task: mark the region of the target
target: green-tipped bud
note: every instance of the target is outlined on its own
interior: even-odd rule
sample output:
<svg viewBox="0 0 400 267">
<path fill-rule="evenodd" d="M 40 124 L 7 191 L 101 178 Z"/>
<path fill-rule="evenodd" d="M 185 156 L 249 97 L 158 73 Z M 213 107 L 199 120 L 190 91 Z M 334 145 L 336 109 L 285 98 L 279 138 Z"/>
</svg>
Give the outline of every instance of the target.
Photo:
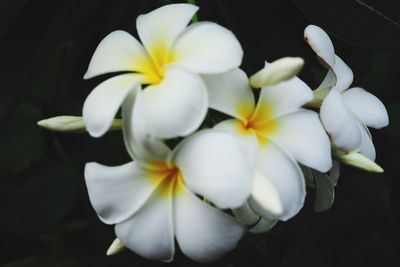
<svg viewBox="0 0 400 267">
<path fill-rule="evenodd" d="M 107 256 L 109 256 L 117 254 L 125 250 L 126 250 L 126 248 L 123 243 L 122 243 L 120 239 L 116 238 L 108 249 L 106 253 Z"/>
<path fill-rule="evenodd" d="M 285 57 L 277 60 L 271 63 L 265 62 L 265 67 L 250 77 L 250 85 L 254 88 L 261 88 L 265 86 L 269 86 L 284 81 L 288 80 L 292 78 L 298 74 L 302 68 L 304 64 L 304 59 L 297 57 Z"/>
<path fill-rule="evenodd" d="M 82 117 L 76 116 L 58 116 L 46 119 L 36 122 L 39 126 L 52 131 L 65 132 L 75 132 L 77 133 L 82 132 L 86 132 L 86 128 L 83 120 Z M 121 120 L 119 119 L 114 119 L 114 120 L 109 130 L 111 131 L 114 130 L 120 130 L 121 128 Z"/>
<path fill-rule="evenodd" d="M 382 167 L 381 167 L 375 162 L 363 155 L 359 153 L 351 152 L 353 153 L 348 153 L 335 148 L 333 150 L 333 154 L 336 159 L 341 162 L 348 165 L 353 166 L 366 171 L 377 173 L 383 173 L 384 171 Z"/>
</svg>

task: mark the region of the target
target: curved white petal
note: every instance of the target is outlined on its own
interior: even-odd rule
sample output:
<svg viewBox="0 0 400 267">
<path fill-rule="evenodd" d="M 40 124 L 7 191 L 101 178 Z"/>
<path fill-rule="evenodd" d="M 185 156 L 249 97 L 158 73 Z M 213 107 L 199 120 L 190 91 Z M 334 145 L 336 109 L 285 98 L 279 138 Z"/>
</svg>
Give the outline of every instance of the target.
<svg viewBox="0 0 400 267">
<path fill-rule="evenodd" d="M 336 55 L 335 56 L 335 63 L 332 67 L 332 71 L 333 71 L 336 77 L 336 82 L 334 88 L 339 91 L 342 92 L 347 89 L 349 88 L 353 81 L 353 73 L 351 69 L 349 67 L 341 58 Z"/>
<path fill-rule="evenodd" d="M 332 207 L 334 200 L 335 193 L 334 189 L 334 185 L 332 181 L 328 176 L 327 174 L 316 171 L 314 173 L 314 177 L 316 185 L 316 197 L 314 206 L 314 210 L 317 212 L 321 212 L 329 209 Z"/>
<path fill-rule="evenodd" d="M 138 16 L 136 24 L 138 33 L 142 42 L 156 65 L 161 66 L 165 64 L 170 52 L 171 47 L 179 35 L 183 32 L 193 16 L 197 11 L 199 7 L 188 4 L 169 4 L 161 7 L 146 14 Z"/>
<path fill-rule="evenodd" d="M 301 110 L 280 117 L 276 119 L 277 129 L 267 136 L 267 137 L 280 146 L 299 162 L 304 165 L 324 172 L 328 171 L 332 167 L 331 152 L 331 146 L 330 141 L 320 121 L 317 113 L 307 110 Z"/>
<path fill-rule="evenodd" d="M 172 160 L 181 171 L 186 185 L 194 192 L 206 197 L 220 208 L 236 208 L 242 205 L 249 196 L 251 187 L 251 169 L 245 155 L 235 137 L 228 134 L 209 130 L 205 130 L 189 138 L 181 145 L 177 147 Z"/>
<path fill-rule="evenodd" d="M 208 105 L 208 97 L 207 90 L 203 82 L 199 76 L 181 68 L 174 66 L 168 66 L 166 70 L 165 78 L 160 84 L 148 87 L 143 91 L 142 98 L 143 115 L 147 125 L 148 131 L 152 136 L 164 139 L 188 135 L 195 131 L 201 124 L 206 114 Z"/>
<path fill-rule="evenodd" d="M 362 144 L 360 148 L 359 153 L 367 157 L 373 161 L 375 161 L 376 157 L 376 152 L 372 139 L 368 133 L 368 129 L 363 129 L 363 139 Z"/>
<path fill-rule="evenodd" d="M 225 28 L 214 23 L 208 22 L 201 22 L 190 25 L 179 37 L 173 47 L 174 63 L 178 64 L 196 73 L 209 74 L 215 74 L 225 72 L 233 68 L 237 68 L 241 63 L 243 55 L 243 51 L 238 41 L 232 32 Z"/>
<path fill-rule="evenodd" d="M 143 63 L 149 60 L 147 53 L 143 47 L 135 38 L 125 31 L 118 30 L 111 33 L 102 40 L 96 49 L 89 64 L 88 69 L 83 79 L 88 79 L 101 74 L 123 71 L 138 71 L 142 70 L 144 66 Z"/>
<path fill-rule="evenodd" d="M 100 219 L 105 223 L 110 224 L 120 223 L 128 218 L 138 210 L 146 201 L 155 189 L 157 183 L 153 183 L 148 172 L 133 162 L 114 167 L 109 167 L 92 162 L 85 165 L 85 179 L 91 203 Z"/>
<path fill-rule="evenodd" d="M 235 248 L 237 243 L 245 232 L 244 227 L 238 224 L 234 219 L 220 211 L 212 207 L 199 199 L 185 188 L 184 192 L 177 195 L 174 202 L 175 228 L 175 232 L 178 243 L 183 253 L 190 258 L 199 262 L 210 262 L 219 258 L 226 253 Z"/>
<path fill-rule="evenodd" d="M 249 202 L 254 211 L 269 220 L 281 220 L 285 221 L 296 215 L 303 206 L 306 193 L 304 178 L 300 168 L 294 160 L 280 148 L 271 142 L 265 147 L 261 147 L 259 154 L 257 163 L 255 168 L 256 170 L 252 192 Z"/>
<path fill-rule="evenodd" d="M 121 223 L 115 225 L 115 230 L 116 236 L 120 239 L 125 246 L 140 255 L 146 258 L 157 260 L 171 261 L 173 258 L 175 249 L 174 238 L 173 211 L 173 203 L 172 192 L 168 192 L 169 196 L 161 196 L 166 192 L 160 192 L 162 186 L 160 186 L 142 207 L 139 211 L 136 212 L 133 216 Z"/>
<path fill-rule="evenodd" d="M 140 89 L 136 92 L 130 93 L 123 103 L 122 110 L 122 129 L 125 145 L 130 156 L 141 164 L 145 164 L 147 168 L 156 169 L 160 169 L 159 163 L 167 159 L 171 151 L 162 141 L 149 135 L 145 119 L 144 119 L 142 103 L 142 92 Z"/>
<path fill-rule="evenodd" d="M 96 137 L 100 137 L 109 129 L 116 114 L 129 92 L 133 90 L 136 90 L 140 83 L 140 76 L 135 74 L 125 74 L 116 76 L 105 81 L 92 90 L 86 99 L 83 106 L 83 119 L 87 129 L 91 136 Z"/>
<path fill-rule="evenodd" d="M 319 27 L 315 25 L 310 25 L 305 28 L 304 35 L 305 40 L 319 57 L 330 66 L 334 65 L 335 61 L 335 53 L 333 45 L 331 40 L 328 35 L 324 30 Z"/>
<path fill-rule="evenodd" d="M 240 69 L 236 68 L 222 74 L 206 75 L 202 75 L 203 81 L 205 82 L 209 95 L 209 106 L 214 109 L 239 119 L 245 122 L 251 115 L 255 108 L 255 102 L 253 93 L 250 87 L 248 78 L 245 72 Z"/>
<path fill-rule="evenodd" d="M 298 110 L 302 106 L 313 99 L 313 93 L 311 89 L 302 80 L 297 77 L 295 77 L 287 81 L 281 82 L 277 84 L 263 88 L 261 92 L 258 105 L 265 105 L 271 108 L 271 116 L 275 117 Z M 260 112 L 259 109 L 255 112 Z M 260 107 L 256 108 L 260 109 Z M 255 116 L 259 116 L 258 114 Z"/>
<path fill-rule="evenodd" d="M 273 228 L 276 224 L 279 221 L 275 220 L 271 220 L 261 217 L 259 221 L 250 229 L 249 228 L 249 232 L 257 234 L 258 233 L 263 233 L 267 232 Z"/>
<path fill-rule="evenodd" d="M 245 130 L 242 122 L 238 120 L 234 119 L 229 119 L 231 120 L 226 120 L 221 122 L 214 126 L 214 130 L 226 133 L 231 134 L 236 138 L 245 154 L 246 158 L 251 166 L 253 166 L 256 157 L 258 152 L 259 142 L 255 133 L 251 131 Z"/>
<path fill-rule="evenodd" d="M 356 87 L 348 90 L 343 93 L 343 98 L 347 106 L 362 122 L 371 127 L 376 128 L 381 128 L 387 126 L 389 122 L 388 114 L 386 109 L 382 102 L 375 96 L 361 88 Z"/>
<path fill-rule="evenodd" d="M 331 137 L 333 142 L 338 148 L 348 152 L 357 151 L 360 147 L 362 143 L 362 134 L 361 129 L 358 124 L 359 124 L 353 113 L 349 111 L 343 99 L 341 94 L 336 90 L 332 89 L 326 97 L 323 102 L 321 106 L 320 113 L 320 117 L 323 124 L 325 128 Z"/>
</svg>

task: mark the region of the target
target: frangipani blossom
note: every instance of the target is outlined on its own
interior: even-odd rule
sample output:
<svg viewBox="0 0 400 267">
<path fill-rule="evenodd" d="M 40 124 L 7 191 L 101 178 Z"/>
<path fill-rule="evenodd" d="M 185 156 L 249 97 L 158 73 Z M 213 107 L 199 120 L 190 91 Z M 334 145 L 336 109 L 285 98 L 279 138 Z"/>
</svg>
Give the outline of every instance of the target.
<svg viewBox="0 0 400 267">
<path fill-rule="evenodd" d="M 228 30 L 214 23 L 208 22 L 195 23 L 187 27 L 192 17 L 199 8 L 189 4 L 171 4 L 159 8 L 149 13 L 138 17 L 136 24 L 141 43 L 125 31 L 114 31 L 102 40 L 94 53 L 84 78 L 88 79 L 98 75 L 116 72 L 129 72 L 109 79 L 97 86 L 88 96 L 83 106 L 83 117 L 89 133 L 96 138 L 103 135 L 109 127 L 119 108 L 128 94 L 133 90 L 137 90 L 138 85 L 147 85 L 143 93 L 143 115 L 146 121 L 149 134 L 162 139 L 188 135 L 196 130 L 205 117 L 208 106 L 208 97 L 206 87 L 197 73 L 216 74 L 240 66 L 243 54 L 242 48 L 233 34 Z"/>
<path fill-rule="evenodd" d="M 220 75 L 203 75 L 210 93 L 210 107 L 230 115 L 235 118 L 216 124 L 215 129 L 232 134 L 240 141 L 254 170 L 252 191 L 249 203 L 251 209 L 268 220 L 288 220 L 302 208 L 306 192 L 303 174 L 297 162 L 326 173 L 331 168 L 330 145 L 329 140 L 319 120 L 317 113 L 300 108 L 313 98 L 311 89 L 297 77 L 262 88 L 257 105 L 245 73 L 239 69 L 235 69 Z"/>
<path fill-rule="evenodd" d="M 317 26 L 313 25 L 309 25 L 304 32 L 305 39 L 317 55 L 321 62 L 330 68 L 323 82 L 315 92 L 322 93 L 323 100 L 320 110 L 320 115 L 322 123 L 329 134 L 334 145 L 341 150 L 348 152 L 358 152 L 364 155 L 370 159 L 375 160 L 376 154 L 371 135 L 367 127 L 380 128 L 387 126 L 389 122 L 388 115 L 385 107 L 379 99 L 370 93 L 361 88 L 357 87 L 349 88 L 353 80 L 353 73 L 349 67 L 335 53 L 333 45 L 327 33 Z"/>
<path fill-rule="evenodd" d="M 197 195 L 203 196 L 220 208 L 236 208 L 242 205 L 249 196 L 251 187 L 251 169 L 237 140 L 228 134 L 207 130 L 201 131 L 187 138 L 172 151 L 160 141 L 148 136 L 143 111 L 144 98 L 139 90 L 136 95 L 131 93 L 123 105 L 124 120 L 123 129 L 125 143 L 130 154 L 135 161 L 117 167 L 109 167 L 94 163 L 87 163 L 85 170 L 85 177 L 91 203 L 102 221 L 108 224 L 115 224 L 115 231 L 118 238 L 126 247 L 147 258 L 169 261 L 173 259 L 176 239 L 183 253 L 190 258 L 200 262 L 208 262 L 214 260 L 234 248 L 244 232 L 244 228 L 231 217 L 201 199 Z"/>
</svg>

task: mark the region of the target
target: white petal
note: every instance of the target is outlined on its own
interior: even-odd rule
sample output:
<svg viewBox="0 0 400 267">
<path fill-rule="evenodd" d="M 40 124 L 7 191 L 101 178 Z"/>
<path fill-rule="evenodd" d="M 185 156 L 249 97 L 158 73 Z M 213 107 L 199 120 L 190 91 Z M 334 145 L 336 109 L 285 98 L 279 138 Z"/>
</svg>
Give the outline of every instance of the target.
<svg viewBox="0 0 400 267">
<path fill-rule="evenodd" d="M 279 221 L 275 220 L 269 220 L 262 217 L 261 217 L 259 221 L 250 229 L 249 228 L 249 232 L 254 233 L 263 233 L 267 232 L 273 228 L 276 224 Z"/>
<path fill-rule="evenodd" d="M 270 141 L 267 146 L 260 149 L 256 168 L 258 175 L 255 176 L 255 183 L 253 187 L 252 195 L 249 201 L 250 205 L 255 212 L 270 220 L 287 220 L 296 215 L 303 206 L 304 200 L 306 195 L 304 178 L 300 168 L 294 160 L 280 148 Z"/>
<path fill-rule="evenodd" d="M 83 119 L 87 129 L 91 136 L 96 137 L 100 137 L 109 129 L 116 114 L 129 92 L 137 88 L 141 79 L 139 75 L 133 74 L 125 74 L 116 76 L 105 81 L 92 90 L 86 99 L 83 106 Z"/>
<path fill-rule="evenodd" d="M 334 200 L 335 193 L 334 189 L 334 185 L 331 179 L 325 173 L 321 173 L 315 170 L 314 175 L 316 186 L 316 197 L 315 201 L 314 210 L 317 212 L 321 212 L 329 209 L 332 207 Z"/>
<path fill-rule="evenodd" d="M 388 114 L 386 109 L 382 102 L 375 96 L 361 88 L 353 88 L 348 90 L 343 93 L 343 98 L 345 102 L 348 107 L 362 122 L 371 127 L 376 128 L 381 128 L 387 126 L 389 122 Z"/>
<path fill-rule="evenodd" d="M 209 93 L 209 106 L 214 109 L 239 119 L 245 122 L 251 115 L 255 108 L 255 102 L 253 93 L 249 85 L 248 77 L 245 72 L 236 68 L 222 74 L 206 75 L 201 75 L 205 83 Z"/>
<path fill-rule="evenodd" d="M 277 130 L 272 132 L 268 137 L 285 150 L 299 162 L 304 165 L 324 172 L 328 171 L 332 167 L 331 152 L 331 145 L 328 137 L 320 121 L 317 113 L 307 110 L 303 110 L 291 113 L 280 117 L 276 120 Z"/>
<path fill-rule="evenodd" d="M 131 217 L 125 221 L 116 225 L 115 230 L 117 236 L 127 248 L 146 258 L 157 260 L 172 261 L 175 249 L 174 244 L 173 213 L 172 203 L 173 199 L 171 195 L 167 197 L 165 196 L 160 196 L 159 188 L 142 207 L 142 208 Z"/>
<path fill-rule="evenodd" d="M 202 22 L 193 24 L 187 28 L 177 40 L 173 47 L 174 59 L 174 63 L 181 65 L 196 73 L 211 74 L 215 74 L 225 72 L 233 68 L 237 68 L 241 63 L 243 55 L 243 51 L 238 41 L 232 32 L 223 27 L 211 22 Z"/>
<path fill-rule="evenodd" d="M 251 183 L 251 173 L 250 166 L 239 144 L 234 137 L 228 134 L 209 130 L 205 130 L 193 135 L 175 150 L 173 161 L 181 171 L 185 182 L 189 189 L 205 197 L 221 208 L 236 208 L 241 206 L 250 195 Z"/>
<path fill-rule="evenodd" d="M 237 221 L 243 225 L 248 226 L 255 225 L 260 220 L 260 216 L 253 211 L 247 201 L 240 207 L 232 210 L 232 211 Z"/>
<path fill-rule="evenodd" d="M 342 59 L 335 55 L 335 63 L 332 67 L 332 71 L 333 71 L 336 77 L 335 89 L 340 91 L 341 92 L 349 88 L 353 81 L 353 73 L 352 71 Z"/>
<path fill-rule="evenodd" d="M 172 45 L 180 34 L 182 33 L 193 16 L 197 11 L 199 7 L 189 4 L 169 4 L 161 7 L 146 14 L 138 16 L 136 24 L 138 33 L 142 42 L 146 48 L 156 65 L 162 66 L 168 56 Z"/>
<path fill-rule="evenodd" d="M 201 78 L 197 75 L 175 66 L 171 66 L 166 69 L 165 79 L 159 85 L 149 86 L 144 90 L 142 95 L 143 105 L 143 115 L 147 125 L 148 131 L 152 136 L 164 139 L 188 135 L 195 131 L 201 124 L 206 114 L 208 105 L 208 97 L 207 90 Z"/>
<path fill-rule="evenodd" d="M 276 60 L 270 63 L 266 62 L 264 68 L 259 71 L 250 77 L 250 83 L 253 88 L 261 88 L 267 86 L 273 85 L 277 83 L 291 79 L 299 73 L 304 64 L 304 59 L 297 57 L 285 57 Z"/>
<path fill-rule="evenodd" d="M 365 156 L 374 161 L 375 161 L 376 157 L 376 153 L 374 145 L 372 139 L 368 133 L 368 129 L 363 129 L 363 140 L 359 153 Z"/>
<path fill-rule="evenodd" d="M 323 124 L 325 128 L 331 137 L 334 144 L 340 149 L 344 150 L 348 152 L 357 151 L 360 147 L 362 143 L 362 138 L 363 138 L 361 130 L 358 124 L 359 124 L 353 113 L 349 111 L 343 99 L 341 94 L 336 90 L 332 89 L 326 97 L 323 102 L 321 106 L 320 113 L 320 117 Z"/>
<path fill-rule="evenodd" d="M 331 88 L 336 84 L 336 77 L 332 69 L 329 69 L 329 70 L 326 75 L 324 79 L 318 87 L 318 89 L 322 89 Z"/>
<path fill-rule="evenodd" d="M 124 141 L 127 149 L 131 157 L 136 160 L 141 164 L 145 164 L 148 168 L 155 169 L 160 169 L 160 165 L 157 163 L 167 160 L 168 157 L 171 151 L 162 141 L 149 135 L 146 123 L 144 119 L 142 103 L 142 92 L 140 89 L 135 94 L 131 92 L 126 99 L 122 107 L 122 114 L 123 122 L 122 126 Z"/>
<path fill-rule="evenodd" d="M 248 130 L 243 129 L 243 123 L 240 121 L 235 119 L 226 120 L 221 122 L 214 126 L 215 130 L 233 135 L 236 138 L 245 154 L 245 156 L 251 166 L 253 166 L 256 157 L 258 152 L 259 142 L 255 133 L 247 131 Z"/>
<path fill-rule="evenodd" d="M 147 171 L 143 169 L 134 162 L 114 167 L 105 166 L 92 162 L 85 165 L 85 179 L 91 203 L 100 219 L 107 224 L 113 224 L 122 222 L 136 212 L 144 203 L 155 189 L 157 183 L 153 183 Z"/>
<path fill-rule="evenodd" d="M 330 66 L 334 65 L 335 61 L 335 53 L 334 48 L 332 42 L 327 34 L 324 30 L 319 27 L 315 25 L 310 25 L 306 27 L 304 33 L 304 37 L 306 41 L 318 56 L 325 62 Z"/>
<path fill-rule="evenodd" d="M 258 105 L 265 105 L 270 107 L 272 112 L 271 116 L 275 117 L 298 110 L 302 106 L 313 99 L 313 93 L 311 89 L 300 79 L 297 76 L 287 81 L 263 88 L 261 92 L 259 101 Z"/>
<path fill-rule="evenodd" d="M 217 259 L 234 248 L 244 233 L 245 229 L 229 216 L 203 202 L 188 190 L 186 188 L 185 191 L 177 195 L 175 202 L 175 230 L 178 243 L 183 253 L 190 258 L 202 263 L 210 262 Z"/>
<path fill-rule="evenodd" d="M 140 43 L 128 33 L 124 31 L 119 30 L 111 33 L 104 38 L 97 47 L 91 60 L 84 78 L 85 79 L 91 78 L 95 76 L 107 73 L 123 71 L 140 71 L 144 67 L 143 62 L 148 62 L 148 55 Z"/>
</svg>

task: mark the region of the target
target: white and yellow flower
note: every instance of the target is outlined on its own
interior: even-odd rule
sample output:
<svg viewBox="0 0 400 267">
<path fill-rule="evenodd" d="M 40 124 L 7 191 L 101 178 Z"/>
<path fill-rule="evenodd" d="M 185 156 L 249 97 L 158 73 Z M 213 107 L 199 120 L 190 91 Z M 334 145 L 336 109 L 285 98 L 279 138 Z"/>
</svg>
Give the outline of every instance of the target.
<svg viewBox="0 0 400 267">
<path fill-rule="evenodd" d="M 376 97 L 362 88 L 357 87 L 349 88 L 353 81 L 353 72 L 335 53 L 333 45 L 327 33 L 317 26 L 313 25 L 309 25 L 304 32 L 305 39 L 317 55 L 319 60 L 329 69 L 324 80 L 314 94 L 318 100 L 322 102 L 320 109 L 320 116 L 323 124 L 330 136 L 334 145 L 341 150 L 348 152 L 358 152 L 372 160 L 375 160 L 376 154 L 371 135 L 368 129 L 369 126 L 378 129 L 388 125 L 389 121 L 386 109 L 382 102 Z"/>
<path fill-rule="evenodd" d="M 123 124 L 124 139 L 128 150 L 134 161 L 121 166 L 109 167 L 94 163 L 88 163 L 85 168 L 85 177 L 91 203 L 102 221 L 108 224 L 115 224 L 115 233 L 124 246 L 147 258 L 169 261 L 173 258 L 175 247 L 175 237 L 184 255 L 200 262 L 207 262 L 215 259 L 234 248 L 244 232 L 244 228 L 231 217 L 196 196 L 200 194 L 219 208 L 236 208 L 244 204 L 250 193 L 251 185 L 251 168 L 237 140 L 228 134 L 207 130 L 201 131 L 186 139 L 172 151 L 157 139 L 148 136 L 143 113 L 144 97 L 139 90 L 136 96 L 133 91 L 126 99 L 122 109 L 125 117 Z"/>
<path fill-rule="evenodd" d="M 292 217 L 302 208 L 306 192 L 303 174 L 297 162 L 324 172 L 331 168 L 330 142 L 319 120 L 317 113 L 300 108 L 313 98 L 311 89 L 297 77 L 262 87 L 257 105 L 245 73 L 239 69 L 235 69 L 220 75 L 204 75 L 203 77 L 209 89 L 210 99 L 210 107 L 235 118 L 216 124 L 215 129 L 234 135 L 240 142 L 254 168 L 254 172 L 252 192 L 248 204 L 251 210 L 264 217 L 265 230 L 273 225 L 273 220 L 286 220 Z M 242 212 L 246 213 L 248 209 L 244 206 Z"/>
<path fill-rule="evenodd" d="M 143 93 L 143 113 L 150 134 L 163 139 L 187 135 L 195 131 L 204 119 L 208 106 L 208 95 L 204 84 L 198 75 L 200 73 L 211 74 L 220 73 L 239 66 L 241 62 L 243 54 L 242 48 L 233 34 L 228 30 L 214 23 L 208 22 L 195 23 L 187 27 L 192 17 L 199 8 L 189 4 L 171 4 L 157 9 L 147 14 L 139 16 L 136 23 L 138 34 L 142 43 L 138 41 L 128 33 L 123 31 L 114 31 L 102 40 L 94 53 L 84 78 L 88 79 L 98 75 L 116 72 L 128 72 L 116 76 L 105 81 L 96 87 L 88 96 L 83 106 L 83 118 L 90 134 L 95 137 L 103 135 L 110 126 L 119 108 L 128 94 L 139 85 L 147 85 Z"/>
</svg>

